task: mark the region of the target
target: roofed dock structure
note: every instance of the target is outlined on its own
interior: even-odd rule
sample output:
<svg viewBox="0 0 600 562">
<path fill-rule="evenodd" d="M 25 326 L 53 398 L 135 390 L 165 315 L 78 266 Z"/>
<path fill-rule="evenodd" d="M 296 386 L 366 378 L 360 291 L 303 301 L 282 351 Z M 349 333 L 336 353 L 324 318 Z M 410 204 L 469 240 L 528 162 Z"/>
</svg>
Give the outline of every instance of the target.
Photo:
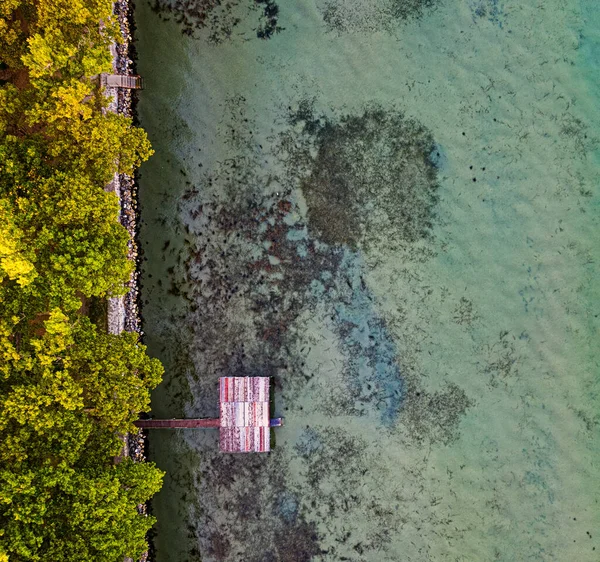
<svg viewBox="0 0 600 562">
<path fill-rule="evenodd" d="M 163 428 L 220 428 L 220 451 L 230 453 L 259 452 L 270 452 L 270 428 L 281 426 L 283 422 L 282 418 L 270 419 L 270 377 L 220 377 L 219 382 L 220 410 L 220 417 L 210 419 L 179 419 L 141 420 L 134 422 L 136 426 L 144 429 Z"/>
</svg>

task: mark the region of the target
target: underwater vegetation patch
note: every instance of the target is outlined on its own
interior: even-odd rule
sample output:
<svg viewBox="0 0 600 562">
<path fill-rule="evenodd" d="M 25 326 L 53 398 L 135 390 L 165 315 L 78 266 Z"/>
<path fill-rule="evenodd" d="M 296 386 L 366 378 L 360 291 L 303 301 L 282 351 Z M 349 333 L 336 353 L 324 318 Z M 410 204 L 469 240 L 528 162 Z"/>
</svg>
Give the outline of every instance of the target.
<svg viewBox="0 0 600 562">
<path fill-rule="evenodd" d="M 519 375 L 519 364 L 521 356 L 517 345 L 524 343 L 508 331 L 504 330 L 499 333 L 498 340 L 490 344 L 486 344 L 481 347 L 485 358 L 485 363 L 483 366 L 483 372 L 485 376 L 489 377 L 488 384 L 492 387 L 496 387 L 499 382 L 507 383 L 510 379 Z"/>
<path fill-rule="evenodd" d="M 278 33 L 284 29 L 278 25 L 279 11 L 279 6 L 272 0 L 255 0 L 255 4 L 262 6 L 263 10 L 261 21 L 256 32 L 258 38 L 265 39 L 269 39 L 274 33 Z"/>
<path fill-rule="evenodd" d="M 475 309 L 472 301 L 462 296 L 454 309 L 452 316 L 453 321 L 457 324 L 465 326 L 470 326 L 480 317 Z"/>
<path fill-rule="evenodd" d="M 246 36 L 252 33 L 258 38 L 267 39 L 284 29 L 278 24 L 279 18 L 279 5 L 273 0 L 231 0 L 225 3 L 218 0 L 153 0 L 152 8 L 164 21 L 172 20 L 181 26 L 183 34 L 197 38 L 203 38 L 212 44 L 218 44 L 232 39 L 234 35 Z"/>
<path fill-rule="evenodd" d="M 362 555 L 387 552 L 393 535 L 405 521 L 405 515 L 412 510 L 403 505 L 402 493 L 398 491 L 404 480 L 392 492 L 384 486 L 373 486 L 372 478 L 384 482 L 398 478 L 400 471 L 396 468 L 393 473 L 377 450 L 369 449 L 369 441 L 342 428 L 316 426 L 308 428 L 302 433 L 293 449 L 293 454 L 299 464 L 300 481 L 296 483 L 297 493 L 313 519 L 319 521 L 319 527 L 327 528 L 327 535 L 321 538 L 321 547 L 328 560 L 363 560 Z"/>
<path fill-rule="evenodd" d="M 499 0 L 473 0 L 469 4 L 472 14 L 473 22 L 476 23 L 480 20 L 486 20 L 500 28 L 503 28 L 505 16 L 503 5 Z"/>
<path fill-rule="evenodd" d="M 383 0 L 375 2 L 367 0 L 326 0 L 319 4 L 319 9 L 328 30 L 340 33 L 357 32 L 368 32 L 373 33 L 383 31 L 389 32 L 396 28 L 404 21 L 422 16 L 426 11 L 432 9 L 440 0 Z"/>
<path fill-rule="evenodd" d="M 200 461 L 197 483 L 198 499 L 191 511 L 190 520 L 194 535 L 203 552 L 207 552 L 212 560 L 236 562 L 243 560 L 247 562 L 287 561 L 294 562 L 308 562 L 321 552 L 319 545 L 319 534 L 314 523 L 307 521 L 299 509 L 297 496 L 287 488 L 287 468 L 289 460 L 282 452 L 273 450 L 269 455 L 224 455 L 217 452 L 204 453 Z M 203 505 L 219 513 L 219 518 L 206 520 Z"/>
<path fill-rule="evenodd" d="M 186 241 L 181 263 L 183 267 L 177 287 L 178 294 L 190 303 L 187 324 L 193 334 L 197 371 L 236 375 L 256 375 L 284 377 L 284 396 L 292 396 L 306 385 L 313 375 L 287 351 L 295 336 L 289 331 L 305 311 L 325 305 L 347 359 L 343 369 L 346 388 L 344 405 L 330 405 L 326 408 L 329 415 L 365 415 L 370 411 L 378 412 L 386 426 L 393 423 L 399 409 L 402 395 L 402 379 L 396 360 L 397 353 L 394 343 L 373 306 L 373 298 L 362 276 L 360 256 L 349 249 L 331 246 L 310 238 L 306 224 L 299 211 L 293 191 L 288 190 L 270 194 L 260 194 L 256 186 L 249 186 L 246 194 L 231 187 L 227 203 L 192 186 L 181 201 L 181 213 L 185 220 Z M 198 390 L 206 383 L 197 380 Z"/>
<path fill-rule="evenodd" d="M 371 478 L 394 478 L 385 465 L 377 462 L 377 445 L 334 424 L 352 416 L 391 439 L 402 438 L 417 445 L 450 441 L 457 437 L 460 418 L 470 403 L 462 390 L 451 384 L 434 393 L 426 393 L 419 384 L 420 375 L 405 360 L 367 282 L 364 248 L 379 234 L 398 238 L 407 246 L 428 237 L 437 198 L 437 169 L 431 155 L 440 151 L 425 129 L 396 110 L 370 106 L 352 116 L 316 117 L 309 100 L 290 113 L 285 131 L 266 140 L 254 134 L 256 120 L 240 96 L 224 101 L 230 115 L 219 122 L 228 156 L 197 175 L 183 175 L 186 186 L 177 204 L 182 243 L 175 258 L 173 245 L 165 242 L 162 257 L 170 257 L 170 293 L 182 301 L 186 317 L 175 318 L 190 351 L 172 364 L 187 377 L 191 399 L 186 406 L 186 416 L 216 416 L 216 376 L 272 376 L 281 414 L 290 418 L 305 410 L 308 425 L 315 414 L 330 427 L 306 426 L 296 443 L 282 442 L 268 455 L 226 456 L 193 441 L 192 446 L 202 448 L 202 459 L 194 467 L 195 504 L 190 508 L 189 525 L 198 552 L 223 562 L 309 562 L 323 556 L 333 560 L 361 560 L 369 553 L 385 552 L 406 516 L 403 494 L 363 483 Z M 305 351 L 315 333 L 305 319 L 326 328 L 336 357 L 335 388 L 327 389 L 327 380 L 316 381 L 315 358 Z M 316 198 L 330 206 L 337 196 L 326 193 L 330 163 L 334 180 L 344 184 L 349 210 L 340 202 L 336 208 L 338 227 L 328 230 L 327 210 L 316 216 L 310 206 Z M 462 300 L 455 321 L 472 322 L 475 312 Z M 292 464 L 303 484 L 298 487 L 287 473 Z M 400 181 L 400 189 L 392 192 L 386 181 Z M 403 205 L 415 213 L 401 221 Z M 260 492 L 249 494 L 248 481 Z M 409 478 L 421 478 L 415 469 Z"/>
<path fill-rule="evenodd" d="M 410 244 L 429 236 L 438 197 L 437 167 L 431 157 L 436 151 L 436 145 L 430 132 L 418 122 L 395 109 L 387 109 L 374 105 L 366 107 L 360 115 L 346 114 L 335 120 L 325 117 L 316 117 L 312 113 L 309 101 L 304 101 L 297 112 L 291 113 L 289 120 L 292 125 L 302 124 L 304 143 L 293 154 L 291 162 L 303 175 L 300 184 L 308 205 L 309 228 L 323 241 L 331 245 L 346 245 L 353 249 L 365 247 L 370 240 L 386 239 Z"/>
<path fill-rule="evenodd" d="M 291 409 L 297 408 L 296 400 L 314 376 L 303 355 L 290 352 L 303 329 L 300 318 L 323 317 L 335 335 L 341 359 L 337 387 L 321 395 L 314 406 L 326 416 L 378 416 L 382 425 L 390 428 L 396 423 L 404 399 L 403 356 L 379 311 L 364 277 L 366 266 L 361 250 L 380 237 L 409 246 L 429 236 L 437 199 L 437 168 L 431 157 L 440 150 L 425 129 L 396 110 L 371 105 L 357 114 L 338 118 L 315 116 L 311 100 L 304 100 L 288 116 L 288 127 L 269 143 L 259 144 L 247 130 L 254 130 L 254 120 L 241 98 L 226 102 L 233 119 L 244 124 L 236 128 L 228 118 L 221 123 L 231 152 L 209 172 L 204 172 L 199 185 L 189 185 L 180 202 L 180 215 L 185 233 L 185 249 L 179 259 L 181 275 L 173 290 L 189 303 L 188 326 L 194 336 L 195 392 L 208 391 L 202 374 L 272 376 L 282 390 L 283 402 Z M 469 302 L 461 302 L 455 313 L 455 321 L 468 325 L 477 318 Z M 430 398 L 444 411 L 464 412 L 464 398 L 456 394 L 457 406 L 439 396 Z M 308 215 L 302 210 L 299 186 L 308 204 Z M 450 433 L 458 422 L 458 415 L 447 420 Z M 266 170 L 262 163 L 267 154 L 275 163 Z M 195 405 L 201 409 L 205 400 L 198 398 Z M 429 436 L 428 423 L 419 424 Z"/>
<path fill-rule="evenodd" d="M 448 444 L 459 437 L 459 424 L 467 409 L 475 404 L 460 387 L 453 383 L 445 385 L 442 390 L 435 392 L 428 392 L 424 390 L 418 380 L 413 379 L 406 382 L 406 398 L 404 402 L 400 418 L 401 426 L 414 443 L 438 443 Z"/>
</svg>

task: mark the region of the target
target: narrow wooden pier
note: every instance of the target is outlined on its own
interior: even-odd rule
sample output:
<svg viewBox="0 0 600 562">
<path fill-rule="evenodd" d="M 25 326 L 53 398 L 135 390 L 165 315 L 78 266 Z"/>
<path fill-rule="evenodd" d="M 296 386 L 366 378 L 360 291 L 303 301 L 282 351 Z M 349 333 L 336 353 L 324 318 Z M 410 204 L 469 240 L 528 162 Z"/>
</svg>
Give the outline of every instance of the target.
<svg viewBox="0 0 600 562">
<path fill-rule="evenodd" d="M 112 87 L 132 89 L 143 89 L 144 86 L 142 77 L 137 75 L 107 74 L 105 73 L 100 75 L 100 85 L 107 87 Z"/>
<path fill-rule="evenodd" d="M 139 420 L 133 423 L 137 427 L 145 429 L 164 428 L 218 428 L 220 425 L 220 418 L 207 418 L 205 419 L 159 419 Z"/>
</svg>

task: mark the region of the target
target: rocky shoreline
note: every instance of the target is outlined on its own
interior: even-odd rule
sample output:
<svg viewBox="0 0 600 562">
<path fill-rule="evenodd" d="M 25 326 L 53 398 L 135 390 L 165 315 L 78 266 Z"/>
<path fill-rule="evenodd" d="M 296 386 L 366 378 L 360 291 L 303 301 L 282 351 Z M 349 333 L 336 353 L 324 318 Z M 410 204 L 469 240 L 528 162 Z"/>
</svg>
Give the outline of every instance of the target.
<svg viewBox="0 0 600 562">
<path fill-rule="evenodd" d="M 128 251 L 128 258 L 134 262 L 136 266 L 127 285 L 128 291 L 124 296 L 108 299 L 108 311 L 107 326 L 109 333 L 118 334 L 124 331 L 137 332 L 141 340 L 143 336 L 139 306 L 139 253 L 137 240 L 138 224 L 138 209 L 137 186 L 133 177 L 123 174 L 116 174 L 108 189 L 116 193 L 120 201 L 119 221 L 129 232 Z M 119 23 L 123 39 L 122 44 L 112 44 L 111 49 L 113 57 L 113 73 L 123 75 L 133 74 L 133 63 L 131 54 L 132 44 L 130 4 L 128 0 L 117 0 L 114 4 L 114 13 Z M 111 100 L 107 110 L 133 118 L 134 111 L 132 91 L 124 88 L 106 87 L 106 94 Z M 146 462 L 147 435 L 141 430 L 124 436 L 123 456 L 129 456 L 136 462 Z M 141 503 L 137 508 L 140 514 L 147 515 L 147 505 Z M 140 562 L 146 562 L 151 558 L 148 552 L 141 557 Z"/>
</svg>

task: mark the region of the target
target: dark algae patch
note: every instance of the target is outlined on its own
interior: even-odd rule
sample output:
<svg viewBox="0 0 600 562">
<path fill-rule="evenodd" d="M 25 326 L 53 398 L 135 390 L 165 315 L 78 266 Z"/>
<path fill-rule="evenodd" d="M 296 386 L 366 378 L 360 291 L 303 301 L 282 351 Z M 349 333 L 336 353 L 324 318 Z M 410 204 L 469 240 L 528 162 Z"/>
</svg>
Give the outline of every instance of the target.
<svg viewBox="0 0 600 562">
<path fill-rule="evenodd" d="M 341 244 L 357 250 L 373 237 L 390 238 L 410 244 L 428 236 L 432 223 L 437 197 L 437 169 L 430 156 L 435 153 L 435 143 L 430 133 L 421 124 L 397 111 L 374 106 L 367 107 L 361 115 L 344 115 L 336 120 L 314 117 L 306 101 L 290 119 L 293 124 L 302 123 L 304 140 L 303 152 L 294 155 L 307 170 L 300 185 L 308 205 L 309 227 L 327 244 Z"/>
<path fill-rule="evenodd" d="M 274 34 L 284 30 L 279 24 L 279 6 L 272 0 L 233 0 L 225 2 L 218 0 L 152 0 L 152 9 L 165 20 L 171 19 L 181 26 L 183 34 L 197 38 L 203 38 L 211 43 L 216 44 L 231 40 L 235 37 L 246 37 L 253 32 L 256 37 L 262 39 L 269 39 Z"/>
<path fill-rule="evenodd" d="M 365 415 L 370 405 L 378 410 L 386 423 L 391 423 L 397 415 L 402 395 L 402 379 L 396 360 L 397 352 L 384 323 L 373 308 L 373 298 L 362 276 L 360 257 L 354 252 L 310 239 L 306 225 L 302 220 L 291 221 L 298 212 L 291 191 L 273 195 L 234 199 L 225 204 L 216 201 L 199 204 L 190 190 L 184 204 L 185 212 L 191 220 L 186 227 L 188 238 L 184 277 L 176 285 L 177 291 L 191 303 L 189 321 L 203 362 L 211 362 L 210 370 L 224 375 L 254 375 L 261 373 L 282 378 L 283 396 L 290 396 L 290 404 L 294 404 L 293 395 L 310 381 L 311 373 L 304 373 L 304 365 L 287 351 L 293 340 L 290 330 L 304 313 L 323 305 L 327 306 L 334 329 L 346 354 L 343 396 L 338 401 L 334 397 L 322 407 L 331 415 Z M 207 227 L 205 237 L 197 236 L 203 225 Z"/>
<path fill-rule="evenodd" d="M 343 425 L 343 419 L 419 448 L 434 443 L 448 444 L 458 436 L 458 423 L 471 402 L 457 385 L 447 385 L 432 393 L 421 387 L 419 371 L 407 363 L 368 284 L 365 248 L 385 235 L 408 247 L 430 239 L 437 194 L 437 169 L 429 158 L 436 145 L 425 128 L 396 110 L 373 106 L 339 117 L 316 117 L 309 100 L 288 115 L 285 129 L 265 143 L 254 136 L 255 121 L 241 96 L 225 101 L 230 115 L 219 124 L 227 134 L 228 155 L 193 182 L 186 179 L 186 188 L 178 202 L 182 248 L 169 272 L 169 292 L 186 302 L 183 316 L 176 320 L 181 331 L 168 337 L 188 346 L 171 361 L 177 376 L 187 381 L 182 390 L 193 397 L 186 415 L 216 416 L 217 396 L 214 383 L 218 376 L 272 376 L 276 395 L 275 415 L 284 415 L 297 430 L 295 439 L 278 437 L 277 446 L 270 455 L 230 456 L 219 454 L 207 437 L 186 434 L 186 438 L 202 447 L 193 474 L 182 465 L 171 476 L 181 482 L 191 481 L 197 492 L 189 519 L 189 536 L 211 560 L 309 562 L 318 558 L 360 560 L 364 554 L 386 552 L 398 527 L 403 524 L 405 498 L 399 493 L 376 492 L 362 484 L 372 478 L 393 478 L 385 461 L 373 456 L 373 440 Z M 329 382 L 315 371 L 309 321 L 325 326 L 336 355 L 335 376 Z M 164 245 L 163 254 L 174 251 L 172 245 Z M 421 479 L 417 467 L 409 478 Z M 306 414 L 307 425 L 297 425 Z M 198 550 L 188 553 L 195 561 Z M 268 169 L 261 164 L 271 158 Z M 316 415 L 322 423 L 311 423 Z"/>
<path fill-rule="evenodd" d="M 383 31 L 390 32 L 407 20 L 421 17 L 427 11 L 433 9 L 440 0 L 385 0 L 381 2 L 374 2 L 367 0 L 326 0 L 320 4 L 320 10 L 325 24 L 328 30 L 340 33 L 357 32 L 373 33 Z"/>
<path fill-rule="evenodd" d="M 315 524 L 308 522 L 298 510 L 298 499 L 286 486 L 286 468 L 288 460 L 279 451 L 272 451 L 269 456 L 236 456 L 216 455 L 202 461 L 199 490 L 202 495 L 202 504 L 218 506 L 218 516 L 210 521 L 203 521 L 203 526 L 191 527 L 212 560 L 223 561 L 245 560 L 251 562 L 279 561 L 284 560 L 292 562 L 309 562 L 322 551 L 319 546 L 319 535 Z M 198 511 L 198 515 L 201 520 L 203 515 Z"/>
<path fill-rule="evenodd" d="M 255 0 L 256 4 L 263 7 L 263 12 L 260 24 L 256 32 L 257 37 L 261 39 L 269 39 L 274 33 L 278 33 L 284 29 L 278 25 L 279 15 L 279 6 L 272 0 Z"/>
<path fill-rule="evenodd" d="M 475 404 L 461 388 L 454 384 L 449 384 L 442 390 L 435 392 L 425 392 L 417 380 L 407 381 L 406 398 L 401 416 L 402 427 L 406 430 L 407 434 L 413 442 L 423 445 L 427 443 L 442 443 L 447 445 L 459 437 L 458 427 L 460 420 L 468 408 Z"/>
</svg>

